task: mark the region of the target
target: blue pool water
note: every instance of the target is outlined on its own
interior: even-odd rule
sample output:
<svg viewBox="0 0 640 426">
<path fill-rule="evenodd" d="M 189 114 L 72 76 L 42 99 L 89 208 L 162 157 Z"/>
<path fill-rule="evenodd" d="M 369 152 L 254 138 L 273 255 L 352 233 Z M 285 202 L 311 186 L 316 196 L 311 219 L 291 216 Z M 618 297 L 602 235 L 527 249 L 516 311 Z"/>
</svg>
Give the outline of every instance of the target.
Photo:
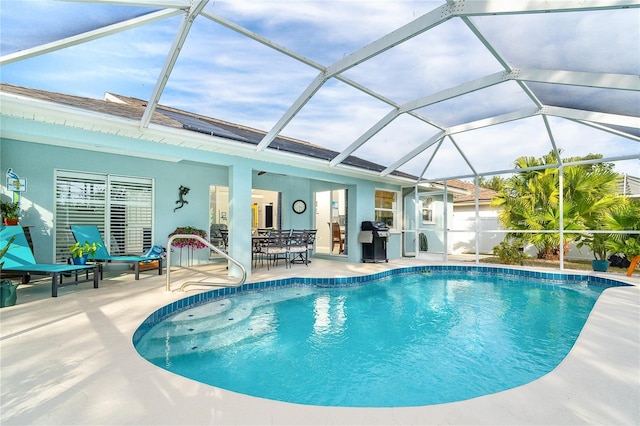
<svg viewBox="0 0 640 426">
<path fill-rule="evenodd" d="M 430 270 L 416 273 L 395 273 L 370 281 L 334 286 L 324 280 L 319 285 L 282 283 L 256 291 L 256 287 L 204 303 L 195 301 L 194 307 L 176 305 L 176 312 L 162 311 L 133 337 L 139 353 L 157 366 L 207 384 L 250 395 L 295 403 L 331 406 L 387 407 L 416 406 L 458 401 L 509 389 L 535 380 L 555 368 L 571 349 L 600 293 L 609 285 L 575 277 L 570 280 L 548 279 L 480 273 L 475 270 L 460 272 Z"/>
</svg>

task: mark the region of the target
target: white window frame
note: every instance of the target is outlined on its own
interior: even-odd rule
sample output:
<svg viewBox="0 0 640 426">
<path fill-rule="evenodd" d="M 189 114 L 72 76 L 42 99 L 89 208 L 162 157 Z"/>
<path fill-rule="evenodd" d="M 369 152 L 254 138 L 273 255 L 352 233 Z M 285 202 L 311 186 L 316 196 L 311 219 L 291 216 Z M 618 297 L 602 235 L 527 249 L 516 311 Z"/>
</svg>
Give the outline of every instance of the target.
<svg viewBox="0 0 640 426">
<path fill-rule="evenodd" d="M 107 250 L 113 255 L 132 254 L 136 255 L 143 254 L 153 243 L 155 220 L 155 179 L 149 178 L 56 169 L 54 173 L 54 195 L 55 199 L 54 216 L 54 256 L 56 262 L 65 262 L 69 256 L 68 249 L 75 241 L 70 230 L 70 225 L 96 225 L 102 234 Z"/>
<path fill-rule="evenodd" d="M 394 230 L 400 229 L 401 224 L 400 223 L 401 217 L 399 209 L 401 204 L 398 201 L 401 196 L 400 192 L 387 189 L 376 188 L 374 194 L 374 218 L 378 219 L 378 212 L 384 212 L 386 213 L 391 212 L 393 220 L 393 226 L 390 226 L 390 229 L 396 231 Z M 384 192 L 393 194 L 393 200 L 391 208 L 376 207 L 377 195 L 378 192 Z"/>
<path fill-rule="evenodd" d="M 423 198 L 421 197 L 420 215 L 422 224 L 435 224 L 434 209 L 435 198 L 432 196 L 426 196 Z M 425 212 L 430 212 L 430 219 L 425 220 Z M 425 202 L 429 202 L 427 206 L 425 206 Z"/>
</svg>

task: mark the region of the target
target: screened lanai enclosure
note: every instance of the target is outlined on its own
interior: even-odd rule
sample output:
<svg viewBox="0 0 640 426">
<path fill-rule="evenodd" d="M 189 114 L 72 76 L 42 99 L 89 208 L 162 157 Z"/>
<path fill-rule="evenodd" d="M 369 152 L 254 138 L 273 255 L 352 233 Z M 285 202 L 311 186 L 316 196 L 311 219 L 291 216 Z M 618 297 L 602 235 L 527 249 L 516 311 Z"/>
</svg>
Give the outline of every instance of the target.
<svg viewBox="0 0 640 426">
<path fill-rule="evenodd" d="M 159 104 L 266 131 L 254 150 L 267 153 L 279 135 L 297 139 L 332 151 L 333 155 L 319 160 L 335 170 L 350 169 L 352 156 L 383 166 L 374 173 L 382 178 L 393 174 L 407 178 L 407 187 L 424 188 L 456 178 L 475 183 L 481 177 L 508 176 L 519 170 L 513 164 L 518 157 L 541 157 L 550 153 L 570 161 L 536 167 L 563 168 L 592 153 L 601 155 L 591 162 L 612 162 L 620 176 L 640 177 L 640 0 L 541 1 L 346 1 L 72 0 L 3 0 L 0 12 L 1 26 L 0 65 L 2 82 L 100 100 L 107 91 L 146 100 L 146 108 L 138 126 L 144 132 Z M 221 148 L 205 144 L 196 148 L 214 151 Z M 560 219 L 560 239 L 565 227 Z"/>
</svg>

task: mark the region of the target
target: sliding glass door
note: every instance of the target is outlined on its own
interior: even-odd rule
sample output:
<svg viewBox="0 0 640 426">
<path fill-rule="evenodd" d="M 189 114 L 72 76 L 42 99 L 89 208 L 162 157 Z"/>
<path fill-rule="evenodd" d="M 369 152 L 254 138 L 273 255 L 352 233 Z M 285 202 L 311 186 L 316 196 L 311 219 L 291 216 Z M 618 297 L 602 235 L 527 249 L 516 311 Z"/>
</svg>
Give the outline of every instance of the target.
<svg viewBox="0 0 640 426">
<path fill-rule="evenodd" d="M 317 230 L 316 243 L 316 253 L 340 256 L 348 254 L 347 239 L 348 232 L 347 217 L 348 213 L 347 202 L 347 189 L 317 192 L 315 195 L 315 225 Z"/>
</svg>

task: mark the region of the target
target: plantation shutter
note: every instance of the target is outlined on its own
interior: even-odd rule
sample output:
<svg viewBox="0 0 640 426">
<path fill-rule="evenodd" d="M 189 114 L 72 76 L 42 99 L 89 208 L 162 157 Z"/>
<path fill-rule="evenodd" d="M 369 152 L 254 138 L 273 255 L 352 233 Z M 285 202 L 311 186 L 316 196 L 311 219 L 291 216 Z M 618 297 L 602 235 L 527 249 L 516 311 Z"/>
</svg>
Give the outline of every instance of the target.
<svg viewBox="0 0 640 426">
<path fill-rule="evenodd" d="M 70 230 L 70 225 L 96 225 L 101 233 L 109 253 L 113 255 L 130 254 L 141 254 L 152 245 L 153 209 L 153 179 L 67 171 L 56 171 L 55 238 L 55 261 L 65 263 L 69 256 L 68 249 L 75 241 Z"/>
<path fill-rule="evenodd" d="M 97 224 L 99 228 L 104 229 L 106 200 L 106 176 L 94 174 L 56 171 L 55 237 L 55 261 L 64 263 L 69 257 L 69 248 L 75 241 L 69 225 L 90 225 Z"/>
<path fill-rule="evenodd" d="M 110 254 L 114 255 L 135 254 L 141 254 L 152 246 L 153 189 L 152 182 L 148 179 L 116 177 L 109 176 L 109 222 L 110 238 L 104 240 L 110 246 Z"/>
</svg>

